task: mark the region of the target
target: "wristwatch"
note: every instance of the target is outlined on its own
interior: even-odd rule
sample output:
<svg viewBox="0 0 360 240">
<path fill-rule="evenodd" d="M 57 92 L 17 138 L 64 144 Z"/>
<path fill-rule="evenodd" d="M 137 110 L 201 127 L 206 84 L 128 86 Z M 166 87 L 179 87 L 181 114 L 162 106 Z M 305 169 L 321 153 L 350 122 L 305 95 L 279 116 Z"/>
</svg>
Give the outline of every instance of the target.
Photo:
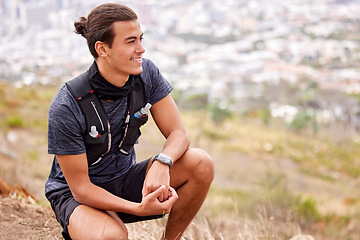
<svg viewBox="0 0 360 240">
<path fill-rule="evenodd" d="M 161 153 L 158 154 L 154 157 L 153 162 L 156 160 L 169 166 L 169 169 L 172 165 L 172 161 L 171 157 L 165 154 Z"/>
</svg>

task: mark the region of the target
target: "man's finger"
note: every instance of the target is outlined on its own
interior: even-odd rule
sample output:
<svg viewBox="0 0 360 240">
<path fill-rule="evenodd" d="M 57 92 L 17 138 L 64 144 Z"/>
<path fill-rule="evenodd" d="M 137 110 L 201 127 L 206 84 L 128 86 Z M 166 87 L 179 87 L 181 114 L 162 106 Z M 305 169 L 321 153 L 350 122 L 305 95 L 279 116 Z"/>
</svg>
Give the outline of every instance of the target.
<svg viewBox="0 0 360 240">
<path fill-rule="evenodd" d="M 165 201 L 164 200 L 164 194 L 160 194 L 158 197 L 158 200 L 161 202 Z"/>
<path fill-rule="evenodd" d="M 164 193 L 165 190 L 166 192 L 166 187 L 167 186 L 163 185 L 157 189 L 153 192 L 148 194 L 150 196 L 151 194 L 151 197 L 156 199 L 157 198 Z"/>
<path fill-rule="evenodd" d="M 177 199 L 178 197 L 177 193 L 175 189 L 171 187 L 169 187 L 169 196 L 173 197 Z"/>
<path fill-rule="evenodd" d="M 169 197 L 166 202 L 167 202 L 168 206 L 169 206 L 165 211 L 166 214 L 170 213 L 170 212 L 172 208 L 172 207 L 178 198 L 178 196 L 175 190 L 176 189 L 174 189 L 170 187 L 168 191 L 169 191 Z"/>
<path fill-rule="evenodd" d="M 166 190 L 163 194 L 158 197 L 158 200 L 161 202 L 168 200 L 170 196 L 170 189 L 169 189 L 167 190 Z"/>
</svg>

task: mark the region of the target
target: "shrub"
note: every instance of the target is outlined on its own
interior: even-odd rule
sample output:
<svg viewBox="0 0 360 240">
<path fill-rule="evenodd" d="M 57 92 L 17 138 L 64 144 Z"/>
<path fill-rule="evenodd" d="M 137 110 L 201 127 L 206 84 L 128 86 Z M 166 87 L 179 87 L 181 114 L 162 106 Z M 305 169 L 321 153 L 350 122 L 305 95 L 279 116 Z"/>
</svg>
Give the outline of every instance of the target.
<svg viewBox="0 0 360 240">
<path fill-rule="evenodd" d="M 304 200 L 299 202 L 295 207 L 294 212 L 300 217 L 298 218 L 302 218 L 305 223 L 310 224 L 315 223 L 321 219 L 321 216 L 317 208 L 315 200 L 311 198 L 307 198 Z"/>
<path fill-rule="evenodd" d="M 298 113 L 290 124 L 289 126 L 291 130 L 300 131 L 307 128 L 311 120 L 311 118 L 308 114 L 304 113 Z"/>
<path fill-rule="evenodd" d="M 22 116 L 16 115 L 11 115 L 7 117 L 6 116 L 5 123 L 6 127 L 19 127 L 21 128 L 25 126 L 25 122 Z"/>
</svg>

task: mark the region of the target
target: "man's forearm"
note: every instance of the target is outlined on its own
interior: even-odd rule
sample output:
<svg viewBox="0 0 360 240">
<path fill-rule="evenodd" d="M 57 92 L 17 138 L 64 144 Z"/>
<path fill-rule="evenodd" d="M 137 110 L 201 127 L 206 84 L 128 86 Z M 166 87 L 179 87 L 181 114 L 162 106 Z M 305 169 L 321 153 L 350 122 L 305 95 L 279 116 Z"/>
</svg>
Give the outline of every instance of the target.
<svg viewBox="0 0 360 240">
<path fill-rule="evenodd" d="M 125 200 L 114 195 L 104 189 L 93 184 L 89 183 L 84 185 L 80 187 L 74 191 L 72 191 L 74 196 L 75 200 L 82 204 L 90 206 L 98 209 L 110 211 L 121 212 L 132 214 L 135 214 L 139 204 Z"/>
<path fill-rule="evenodd" d="M 182 156 L 188 149 L 190 145 L 189 137 L 188 137 L 187 133 L 181 130 L 176 130 L 171 133 L 166 140 L 164 147 L 162 152 L 167 155 L 171 157 L 173 162 L 174 162 Z"/>
</svg>

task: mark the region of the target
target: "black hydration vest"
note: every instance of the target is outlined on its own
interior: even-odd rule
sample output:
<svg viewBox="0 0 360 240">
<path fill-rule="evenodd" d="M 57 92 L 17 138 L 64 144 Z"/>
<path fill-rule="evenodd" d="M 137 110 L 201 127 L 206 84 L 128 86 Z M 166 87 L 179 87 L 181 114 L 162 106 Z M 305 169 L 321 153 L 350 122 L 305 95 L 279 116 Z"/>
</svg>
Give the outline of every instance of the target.
<svg viewBox="0 0 360 240">
<path fill-rule="evenodd" d="M 66 83 L 67 87 L 73 96 L 77 101 L 84 116 L 86 125 L 86 131 L 83 137 L 85 143 L 88 162 L 89 165 L 93 165 L 101 161 L 103 156 L 111 150 L 111 130 L 107 115 L 101 102 L 90 82 L 87 76 L 88 72 L 86 72 Z M 124 123 L 121 127 L 121 131 L 123 136 L 119 144 L 118 151 L 126 155 L 130 154 L 133 150 L 134 146 L 141 134 L 140 127 L 147 122 L 149 116 L 145 115 L 139 118 L 133 117 L 134 113 L 138 111 L 146 105 L 145 90 L 143 82 L 140 75 L 134 76 L 132 87 L 129 92 L 127 107 L 127 115 Z"/>
</svg>

